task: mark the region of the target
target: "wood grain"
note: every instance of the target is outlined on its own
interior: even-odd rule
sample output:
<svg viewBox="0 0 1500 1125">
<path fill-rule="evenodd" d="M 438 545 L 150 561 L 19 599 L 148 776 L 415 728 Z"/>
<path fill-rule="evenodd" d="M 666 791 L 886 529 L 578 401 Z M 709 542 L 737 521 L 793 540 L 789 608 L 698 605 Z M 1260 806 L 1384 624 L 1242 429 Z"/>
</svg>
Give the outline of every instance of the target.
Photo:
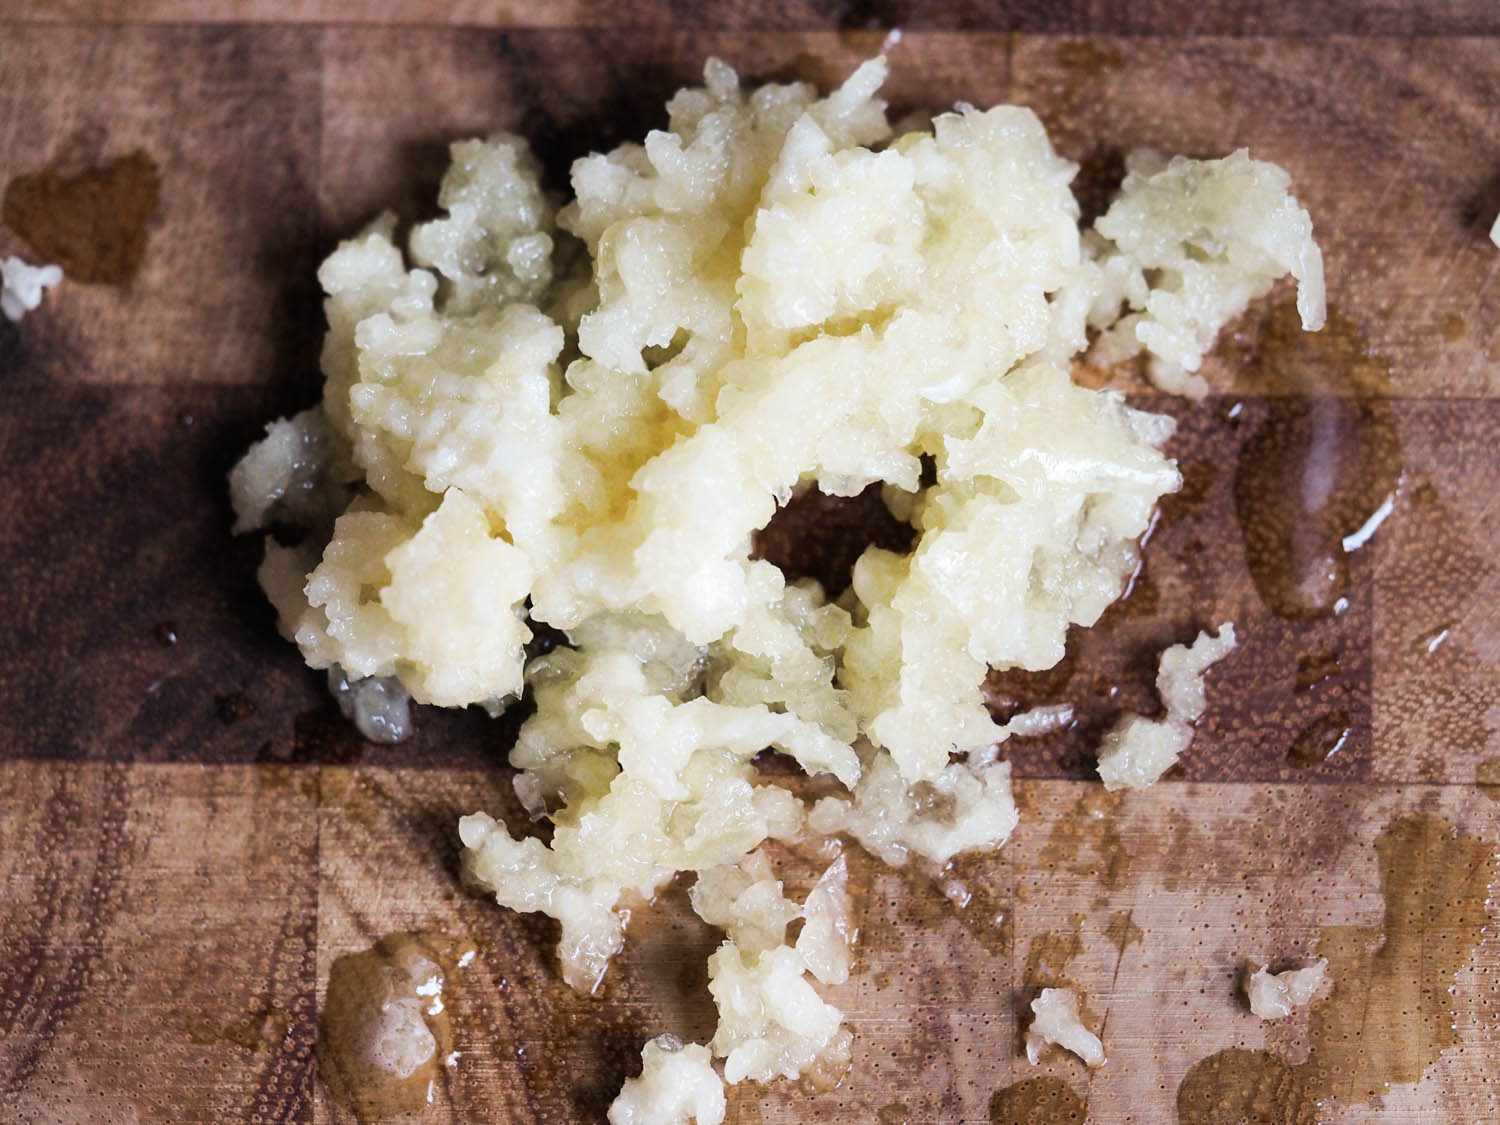
<svg viewBox="0 0 1500 1125">
<path fill-rule="evenodd" d="M 317 334 L 293 330 L 316 323 L 314 280 L 319 249 L 316 197 L 320 38 L 314 29 L 6 27 L 0 49 L 0 68 L 7 78 L 0 94 L 0 145 L 7 177 L 56 164 L 85 166 L 142 150 L 157 164 L 162 180 L 161 204 L 149 231 L 149 251 L 143 268 L 128 288 L 77 287 L 65 325 L 74 360 L 67 381 L 141 386 L 203 382 L 264 386 L 282 358 L 304 370 Z M 295 301 L 292 325 L 283 325 L 282 297 Z"/>
<path fill-rule="evenodd" d="M 306 1116 L 312 1094 L 317 848 L 316 777 L 274 766 L 204 771 L 196 767 L 80 763 L 61 769 L 44 762 L 8 762 L 0 772 L 0 843 L 7 857 L 4 916 L 0 918 L 0 1104 L 7 1120 L 40 1122 L 149 1121 L 295 1120 Z"/>
<path fill-rule="evenodd" d="M 796 30 L 819 27 L 979 30 L 1039 33 L 1158 35 L 1489 35 L 1500 29 L 1500 15 L 1487 0 L 1331 0 L 1317 4 L 1267 4 L 1257 0 L 1151 0 L 1125 5 L 1106 0 L 769 0 L 759 4 L 699 2 L 695 0 L 551 0 L 540 4 L 515 0 L 169 0 L 51 0 L 43 5 L 21 0 L 0 0 L 0 19 L 49 23 L 299 23 L 352 25 L 605 28 L 673 27 Z"/>
<path fill-rule="evenodd" d="M 1246 957 L 1310 955 L 1324 926 L 1379 925 L 1383 907 L 1372 841 L 1396 816 L 1419 810 L 1438 815 L 1492 841 L 1500 831 L 1500 805 L 1468 787 L 1387 787 L 1254 784 L 1167 786 L 1132 795 L 1110 809 L 1117 842 L 1091 830 L 1097 785 L 1038 780 L 1018 790 L 1028 824 L 1001 856 L 962 873 L 980 894 L 965 912 L 957 911 L 928 876 L 893 872 L 851 855 L 862 906 L 860 959 L 850 984 L 833 991 L 857 1033 L 854 1071 L 842 1089 L 816 1097 L 783 1083 L 745 1099 L 741 1121 L 874 1120 L 883 1107 L 902 1101 L 915 1121 L 983 1121 L 995 1090 L 1034 1073 L 1017 1053 L 1017 1011 L 1030 997 L 1028 963 L 1057 972 L 1083 991 L 1111 1049 L 1109 1066 L 1088 1074 L 1075 1062 L 1051 1056 L 1039 1072 L 1063 1078 L 1090 1100 L 1090 1122 L 1158 1121 L 1191 1063 L 1225 1046 L 1270 1047 L 1294 1059 L 1307 1052 L 1307 1013 L 1280 1024 L 1261 1023 L 1235 999 L 1235 982 Z M 470 805 L 517 812 L 492 772 L 353 769 L 323 770 L 319 952 L 320 982 L 336 953 L 365 946 L 391 929 L 435 928 L 475 940 L 481 955 L 461 988 L 460 1050 L 473 1052 L 449 1093 L 452 1120 L 595 1121 L 645 1038 L 664 1030 L 700 1039 L 713 1026 L 701 966 L 715 939 L 675 893 L 632 922 L 626 952 L 611 969 L 602 997 L 580 1001 L 555 978 L 552 927 L 499 910 L 432 875 L 456 870 L 457 852 L 441 826 Z M 1458 982 L 1456 1018 L 1466 1053 L 1441 1060 L 1418 1091 L 1401 1091 L 1395 1100 L 1417 1119 L 1439 1107 L 1450 1121 L 1481 1121 L 1500 1110 L 1500 1090 L 1482 1068 L 1496 1048 L 1500 940 L 1491 930 Z M 780 866 L 796 885 L 818 868 L 815 862 L 784 854 Z M 1122 915 L 1141 930 L 1140 940 L 1120 949 L 1108 929 Z M 1101 850 L 1125 859 L 1120 879 L 1099 879 Z M 1036 954 L 1076 931 L 1076 951 L 1064 959 Z M 336 1105 L 319 1102 L 319 1120 L 347 1121 Z M 1364 1107 L 1346 1120 L 1393 1120 Z M 997 909 L 1011 917 L 1008 928 L 988 925 Z"/>
<path fill-rule="evenodd" d="M 1477 840 L 1500 843 L 1500 802 L 1473 784 L 1482 764 L 1500 759 L 1500 531 L 1500 286 L 1486 229 L 1500 205 L 1500 12 L 1490 3 L 819 4 L 809 0 L 720 9 L 675 5 L 116 2 L 0 3 L 0 164 L 10 176 L 144 151 L 162 173 L 143 269 L 128 287 L 67 284 L 18 330 L 0 326 L 0 567 L 11 610 L 0 648 L 0 1118 L 28 1121 L 338 1121 L 311 1065 L 316 1003 L 333 959 L 396 929 L 440 929 L 476 940 L 482 957 L 462 986 L 459 1069 L 440 1120 L 594 1121 L 650 1034 L 708 1032 L 701 959 L 714 940 L 675 895 L 632 921 L 632 942 L 599 999 L 577 999 L 557 979 L 550 926 L 501 911 L 458 888 L 453 822 L 472 808 L 509 809 L 502 759 L 515 723 L 421 710 L 417 738 L 397 749 L 360 744 L 274 629 L 253 585 L 256 546 L 231 540 L 222 474 L 268 419 L 312 401 L 321 322 L 312 270 L 326 250 L 381 208 L 425 211 L 450 138 L 504 127 L 535 137 L 555 184 L 573 158 L 661 121 L 660 102 L 718 52 L 752 75 L 835 81 L 897 21 L 911 30 L 893 58 L 893 100 L 904 106 L 1017 99 L 1036 106 L 1095 201 L 1135 144 L 1208 155 L 1244 145 L 1287 166 L 1317 222 L 1338 315 L 1388 378 L 1383 394 L 1404 467 L 1396 513 L 1351 564 L 1351 609 L 1338 619 L 1283 620 L 1254 586 L 1233 501 L 1237 461 L 1286 387 L 1260 378 L 1282 292 L 1244 319 L 1210 364 L 1216 395 L 1200 405 L 1171 401 L 1187 488 L 1167 505 L 1138 588 L 1046 678 L 995 689 L 1092 700 L 1080 729 L 1015 748 L 1024 822 L 1004 855 L 964 873 L 977 900 L 961 913 L 926 880 L 857 863 L 867 930 L 858 973 L 840 996 L 859 1037 L 853 1081 L 812 1101 L 784 1086 L 736 1091 L 734 1120 L 986 1121 L 995 1091 L 1031 1073 L 1017 1053 L 1017 1011 L 1040 972 L 1066 973 L 1103 1026 L 1112 1062 L 1093 1074 L 1053 1056 L 1040 1068 L 1088 1097 L 1091 1122 L 1169 1121 L 1178 1084 L 1194 1063 L 1224 1047 L 1271 1048 L 1295 1062 L 1309 1046 L 1307 1016 L 1264 1026 L 1236 1005 L 1232 979 L 1246 956 L 1302 956 L 1328 925 L 1380 926 L 1382 908 L 1373 841 L 1401 813 L 1439 814 Z M 1240 623 L 1246 647 L 1213 676 L 1209 717 L 1182 770 L 1156 789 L 1099 807 L 1087 751 L 1118 707 L 1150 709 L 1154 652 L 1226 617 Z M 1490 1121 L 1500 1116 L 1500 948 L 1492 926 L 1454 982 L 1459 1045 L 1381 1104 L 1344 1107 L 1337 1120 Z M 1313 771 L 1287 764 L 1287 747 L 1308 724 L 1347 711 L 1353 733 L 1338 757 Z M 1315 692 L 1296 690 L 1301 658 L 1339 654 Z M 1310 372 L 1338 358 L 1313 344 L 1285 361 Z M 0 254 L 27 250 L 15 232 L 0 229 Z M 1121 917 L 1142 936 L 1120 948 Z M 812 865 L 784 856 L 795 883 Z"/>
<path fill-rule="evenodd" d="M 308 1120 L 312 1114 L 313 989 L 335 956 L 391 930 L 419 926 L 473 938 L 481 954 L 459 990 L 457 1023 L 465 1062 L 448 1094 L 452 1120 L 555 1121 L 592 1120 L 628 1069 L 641 1040 L 663 1029 L 701 1037 L 712 1019 L 701 979 L 702 956 L 715 940 L 676 893 L 631 925 L 631 941 L 600 998 L 576 998 L 555 978 L 551 927 L 497 909 L 455 887 L 456 848 L 444 827 L 469 807 L 516 812 L 496 771 L 192 766 L 9 763 L 0 774 L 6 808 L 31 810 L 5 820 L 0 848 L 24 861 L 6 874 L 9 901 L 33 904 L 0 922 L 6 1038 L 5 1107 L 27 1120 L 252 1120 Z M 972 909 L 1002 905 L 1013 915 L 1008 935 L 954 909 L 930 881 L 855 862 L 864 929 L 858 972 L 838 996 L 858 1035 L 855 1071 L 843 1089 L 807 1102 L 805 1092 L 777 1085 L 758 1099 L 759 1120 L 867 1120 L 899 1100 L 917 1120 L 983 1120 L 993 1091 L 1033 1072 L 1015 1055 L 1016 1015 L 1035 950 L 1075 933 L 1068 957 L 1037 960 L 1082 988 L 1111 1048 L 1110 1066 L 1090 1074 L 1055 1056 L 1041 1068 L 1087 1094 L 1093 1122 L 1148 1121 L 1194 1060 L 1223 1046 L 1272 1047 L 1292 1058 L 1306 1049 L 1306 1015 L 1267 1026 L 1233 1001 L 1234 981 L 1245 957 L 1311 949 L 1322 926 L 1379 924 L 1382 909 L 1371 841 L 1397 815 L 1421 809 L 1492 839 L 1500 828 L 1500 805 L 1468 787 L 1167 786 L 1132 796 L 1111 810 L 1116 842 L 1081 827 L 1098 787 L 1072 782 L 1025 782 L 1018 792 L 1031 829 L 969 879 L 987 888 Z M 1500 942 L 1491 930 L 1457 982 L 1456 1020 L 1465 1048 L 1441 1061 L 1417 1088 L 1396 1093 L 1396 1114 L 1353 1113 L 1347 1120 L 1491 1120 L 1500 1098 L 1484 1060 L 1493 1059 Z M 1128 858 L 1115 885 L 1097 878 L 1101 849 Z M 1142 935 L 1121 949 L 1106 921 L 1125 914 Z M 338 1106 L 318 1100 L 317 1120 L 344 1121 Z M 794 881 L 813 866 L 784 859 Z M 1247 867 L 1247 851 L 1269 859 Z"/>
<path fill-rule="evenodd" d="M 532 138 L 552 186 L 565 189 L 571 161 L 588 152 L 605 150 L 664 124 L 664 99 L 684 84 L 701 83 L 704 58 L 716 54 L 743 68 L 749 81 L 801 79 L 829 87 L 880 48 L 884 32 L 697 32 L 665 27 L 610 31 L 494 31 L 388 28 L 330 29 L 323 38 L 324 107 L 320 179 L 324 211 L 344 232 L 389 206 L 420 216 L 431 208 L 452 138 L 504 129 Z M 1001 33 L 912 36 L 902 43 L 908 62 L 893 72 L 885 95 L 900 107 L 950 103 L 964 97 L 988 103 L 1005 99 L 1011 39 Z M 558 86 L 549 77 L 576 68 L 576 81 Z M 580 54 L 598 64 L 574 68 Z"/>
</svg>

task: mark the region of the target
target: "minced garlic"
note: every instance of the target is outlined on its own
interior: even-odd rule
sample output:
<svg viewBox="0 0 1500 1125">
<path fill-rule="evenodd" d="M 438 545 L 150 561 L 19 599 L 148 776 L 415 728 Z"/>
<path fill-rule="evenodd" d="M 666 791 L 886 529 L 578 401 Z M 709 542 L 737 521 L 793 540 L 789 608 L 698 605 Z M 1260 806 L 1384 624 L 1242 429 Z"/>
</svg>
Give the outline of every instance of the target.
<svg viewBox="0 0 1500 1125">
<path fill-rule="evenodd" d="M 1237 644 L 1233 623 L 1222 624 L 1216 637 L 1202 631 L 1191 646 L 1173 645 L 1161 654 L 1156 684 L 1166 712 L 1161 719 L 1148 719 L 1136 714 L 1125 714 L 1105 736 L 1099 754 L 1098 771 L 1106 789 L 1143 788 L 1156 782 L 1184 753 L 1194 738 L 1193 726 L 1207 708 L 1204 678 L 1207 669 L 1233 651 Z"/>
<path fill-rule="evenodd" d="M 1164 450 L 1174 422 L 1072 382 L 1069 363 L 1098 335 L 1102 352 L 1151 351 L 1158 376 L 1184 385 L 1225 320 L 1287 271 L 1298 277 L 1304 324 L 1322 323 L 1321 264 L 1308 220 L 1279 169 L 1238 154 L 1219 162 L 1135 160 L 1121 197 L 1086 235 L 1069 184 L 1074 174 L 1029 109 L 960 107 L 896 137 L 879 96 L 884 58 L 867 62 L 825 99 L 804 82 L 746 89 L 722 61 L 668 104 L 668 129 L 574 163 L 570 202 L 548 196 L 525 140 L 509 135 L 458 144 L 438 199 L 446 216 L 414 227 L 403 251 L 390 215 L 339 247 L 320 269 L 328 319 L 322 406 L 272 427 L 232 477 L 238 528 L 302 521 L 310 532 L 297 548 L 268 541 L 260 580 L 308 663 L 359 682 L 398 683 L 419 703 L 500 709 L 528 688 L 537 703 L 510 756 L 527 810 L 553 822 L 550 845 L 478 812 L 460 822 L 467 874 L 509 908 L 559 919 L 563 976 L 578 990 L 594 989 L 624 942 L 623 913 L 684 872 L 696 872 L 695 907 L 728 938 L 709 964 L 720 1023 L 711 1045 L 729 1081 L 793 1076 L 847 1059 L 849 1031 L 814 985 L 845 979 L 853 937 L 840 862 L 798 908 L 756 851 L 764 841 L 843 832 L 894 864 L 914 854 L 934 863 L 1004 843 L 1019 819 L 997 744 L 1065 719 L 1061 708 L 1014 725 L 995 722 L 981 692 L 988 667 L 1044 670 L 1061 659 L 1070 627 L 1091 625 L 1122 592 L 1159 499 L 1182 480 Z M 868 549 L 839 601 L 751 556 L 752 535 L 800 488 L 851 496 L 873 483 L 919 534 L 910 554 Z M 614 1120 L 718 1120 L 704 1049 L 656 1041 L 612 1113 Z M 788 789 L 759 783 L 754 757 L 769 747 L 840 788 L 809 811 Z M 535 621 L 565 632 L 568 645 L 527 662 Z M 1038 1009 L 1038 1035 L 1066 1005 L 1056 996 Z"/>
<path fill-rule="evenodd" d="M 1252 1012 L 1260 1018 L 1270 1020 L 1285 1018 L 1296 1007 L 1306 1004 L 1323 984 L 1326 978 L 1328 962 L 1326 958 L 1321 958 L 1305 968 L 1273 974 L 1263 965 L 1245 979 L 1245 992 Z"/>
<path fill-rule="evenodd" d="M 663 1035 L 648 1042 L 643 1049 L 642 1074 L 626 1081 L 608 1111 L 609 1125 L 719 1125 L 725 1118 L 726 1104 L 722 1081 L 712 1065 L 709 1048 L 695 1044 L 684 1044 L 673 1036 Z"/>
<path fill-rule="evenodd" d="M 64 278 L 61 268 L 55 265 L 33 266 L 18 257 L 12 256 L 0 260 L 0 313 L 13 322 L 19 322 L 26 314 L 39 306 L 46 290 L 58 286 Z"/>
<path fill-rule="evenodd" d="M 1031 1004 L 1033 1019 L 1025 1034 L 1025 1049 L 1028 1060 L 1032 1065 L 1038 1064 L 1042 1053 L 1048 1045 L 1058 1045 L 1078 1056 L 1090 1067 L 1102 1066 L 1106 1061 L 1101 1040 L 1086 1028 L 1081 1019 L 1077 996 L 1069 989 L 1045 988 Z"/>
</svg>

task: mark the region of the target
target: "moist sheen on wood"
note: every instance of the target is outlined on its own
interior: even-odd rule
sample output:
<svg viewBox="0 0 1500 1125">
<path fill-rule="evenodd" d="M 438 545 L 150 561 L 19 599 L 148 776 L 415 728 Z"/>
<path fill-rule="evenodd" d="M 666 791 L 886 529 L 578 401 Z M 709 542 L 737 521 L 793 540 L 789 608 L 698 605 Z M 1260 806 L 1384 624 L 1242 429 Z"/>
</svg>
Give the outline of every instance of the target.
<svg viewBox="0 0 1500 1125">
<path fill-rule="evenodd" d="M 338 1098 L 350 1106 L 361 1121 L 375 1121 L 420 1114 L 435 1103 L 439 1087 L 447 1084 L 449 1071 L 458 1064 L 452 1027 L 453 1009 L 459 1003 L 460 973 L 476 955 L 472 945 L 436 933 L 400 933 L 385 936 L 367 950 L 345 954 L 333 962 L 320 1021 L 319 1055 L 321 1076 Z"/>
</svg>

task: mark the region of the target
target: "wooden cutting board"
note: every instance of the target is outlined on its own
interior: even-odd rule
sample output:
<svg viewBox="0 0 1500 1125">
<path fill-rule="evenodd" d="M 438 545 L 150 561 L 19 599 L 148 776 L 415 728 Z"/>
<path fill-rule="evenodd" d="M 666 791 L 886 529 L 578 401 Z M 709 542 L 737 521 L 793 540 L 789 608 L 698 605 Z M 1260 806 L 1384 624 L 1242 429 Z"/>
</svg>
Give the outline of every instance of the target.
<svg viewBox="0 0 1500 1125">
<path fill-rule="evenodd" d="M 1328 265 L 1331 329 L 1311 342 L 1286 332 L 1287 293 L 1257 305 L 1218 350 L 1205 403 L 1142 398 L 1178 416 L 1186 489 L 1167 504 L 1135 591 L 1050 674 L 994 682 L 995 705 L 1070 699 L 1083 716 L 1072 730 L 1013 748 L 1023 822 L 1004 854 L 937 879 L 855 863 L 864 934 L 855 979 L 834 992 L 857 1035 L 853 1070 L 838 1089 L 736 1088 L 732 1121 L 1006 1121 L 1094 1120 L 1500 1121 L 1500 937 L 1494 911 L 1500 758 L 1500 252 L 1485 237 L 1500 201 L 1500 10 L 1489 0 L 1260 6 L 1239 0 L 1014 5 L 784 2 L 715 8 L 658 1 L 542 4 L 228 0 L 0 0 L 0 165 L 8 195 L 0 252 L 63 257 L 72 277 L 18 330 L 0 323 L 0 590 L 0 1119 L 19 1121 L 348 1121 L 316 1075 L 317 1014 L 333 960 L 396 930 L 437 930 L 478 946 L 456 1000 L 457 1065 L 432 1120 L 594 1122 L 653 1034 L 703 1038 L 713 1026 L 702 963 L 716 936 L 689 917 L 680 888 L 631 923 L 631 945 L 596 998 L 575 997 L 557 979 L 551 924 L 501 911 L 458 887 L 455 821 L 476 808 L 514 812 L 502 763 L 515 723 L 423 711 L 415 739 L 396 749 L 360 744 L 275 629 L 252 580 L 258 547 L 231 539 L 223 474 L 268 419 L 314 401 L 321 316 L 313 271 L 334 242 L 384 206 L 417 216 L 430 205 L 448 139 L 505 128 L 533 138 L 556 184 L 572 158 L 663 122 L 662 101 L 718 53 L 752 76 L 837 81 L 900 23 L 890 94 L 899 107 L 1020 100 L 1036 108 L 1081 173 L 1084 205 L 1096 208 L 1129 147 L 1214 155 L 1242 146 L 1286 166 L 1315 220 Z M 1210 712 L 1183 767 L 1158 787 L 1114 799 L 1090 780 L 1090 747 L 1119 708 L 1150 709 L 1154 653 L 1228 618 L 1246 643 L 1210 680 Z M 1331 531 L 1298 506 L 1319 481 L 1346 498 L 1394 495 L 1390 519 L 1342 564 L 1343 613 L 1301 612 L 1276 553 Z M 1025 1003 L 1047 983 L 1076 986 L 1110 1059 L 1094 1072 L 1055 1052 L 1033 1070 L 1018 1052 Z M 1282 1023 L 1261 1023 L 1235 994 L 1246 959 L 1294 960 L 1330 956 L 1334 994 Z M 830 554 L 818 544 L 780 549 L 815 570 Z M 1129 371 L 1082 374 L 1143 393 Z"/>
</svg>

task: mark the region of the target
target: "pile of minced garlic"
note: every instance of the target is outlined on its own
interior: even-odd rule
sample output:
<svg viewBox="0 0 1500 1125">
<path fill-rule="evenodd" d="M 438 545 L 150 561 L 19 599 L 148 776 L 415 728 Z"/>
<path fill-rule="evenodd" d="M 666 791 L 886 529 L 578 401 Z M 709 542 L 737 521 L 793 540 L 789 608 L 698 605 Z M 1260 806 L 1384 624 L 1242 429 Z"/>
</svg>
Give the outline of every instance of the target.
<svg viewBox="0 0 1500 1125">
<path fill-rule="evenodd" d="M 1122 592 L 1159 499 L 1181 484 L 1165 446 L 1174 422 L 1072 382 L 1069 362 L 1091 346 L 1109 362 L 1145 351 L 1159 386 L 1201 394 L 1200 362 L 1224 323 L 1291 273 L 1305 328 L 1323 323 L 1321 257 L 1284 171 L 1240 153 L 1207 162 L 1134 154 L 1118 200 L 1085 232 L 1069 185 L 1075 173 L 1027 108 L 960 106 L 921 131 L 894 136 L 879 95 L 887 63 L 875 58 L 826 98 L 801 82 L 746 90 L 722 61 L 668 103 L 669 128 L 573 165 L 571 202 L 549 196 L 525 140 L 508 135 L 457 144 L 438 200 L 447 216 L 414 227 L 402 248 L 389 215 L 341 246 L 320 268 L 328 319 L 323 404 L 271 427 L 230 478 L 241 531 L 287 522 L 308 530 L 299 547 L 268 540 L 260 580 L 309 665 L 327 669 L 360 729 L 400 738 L 407 701 L 499 711 L 529 689 L 536 706 L 511 754 L 517 793 L 552 838 L 518 837 L 482 810 L 460 821 L 468 874 L 505 906 L 558 919 L 562 975 L 577 990 L 594 990 L 624 942 L 624 911 L 690 870 L 694 909 L 726 936 L 708 967 L 720 1025 L 706 1046 L 656 1038 L 610 1114 L 614 1121 L 720 1121 L 723 1082 L 765 1081 L 841 1065 L 852 1037 L 817 986 L 847 977 L 853 935 L 842 863 L 835 861 L 804 903 L 788 901 L 760 845 L 842 832 L 893 865 L 1000 847 L 1019 820 L 1000 743 L 1028 726 L 995 722 L 981 692 L 987 668 L 1047 669 L 1061 659 L 1069 625 L 1091 625 Z M 751 556 L 752 535 L 801 488 L 851 496 L 874 482 L 918 535 L 909 555 L 869 548 L 837 601 Z M 1106 749 L 1110 784 L 1148 785 L 1174 761 L 1203 706 L 1202 670 L 1234 645 L 1229 629 L 1163 661 L 1164 720 L 1120 732 Z M 809 808 L 786 788 L 759 783 L 753 758 L 768 746 L 843 787 Z M 563 631 L 569 644 L 528 662 L 529 620 Z M 1038 1040 L 1069 1039 L 1061 994 Z"/>
</svg>

